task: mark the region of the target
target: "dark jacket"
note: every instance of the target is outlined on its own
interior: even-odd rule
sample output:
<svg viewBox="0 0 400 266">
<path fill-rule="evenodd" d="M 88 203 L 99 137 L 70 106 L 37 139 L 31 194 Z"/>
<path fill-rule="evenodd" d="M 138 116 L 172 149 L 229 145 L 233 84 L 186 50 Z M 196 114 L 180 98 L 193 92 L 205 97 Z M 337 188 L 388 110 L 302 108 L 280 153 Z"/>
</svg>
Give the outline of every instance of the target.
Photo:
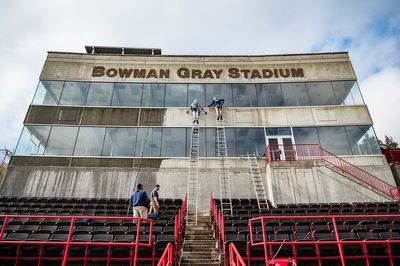
<svg viewBox="0 0 400 266">
<path fill-rule="evenodd" d="M 134 206 L 132 207 L 141 206 L 148 207 L 149 205 L 149 199 L 147 193 L 142 189 L 138 190 L 136 190 L 131 196 L 129 203 L 129 206 Z"/>
<path fill-rule="evenodd" d="M 222 107 L 222 106 L 224 103 L 224 99 L 215 99 L 217 100 L 213 100 L 212 103 L 207 107 Z"/>
</svg>

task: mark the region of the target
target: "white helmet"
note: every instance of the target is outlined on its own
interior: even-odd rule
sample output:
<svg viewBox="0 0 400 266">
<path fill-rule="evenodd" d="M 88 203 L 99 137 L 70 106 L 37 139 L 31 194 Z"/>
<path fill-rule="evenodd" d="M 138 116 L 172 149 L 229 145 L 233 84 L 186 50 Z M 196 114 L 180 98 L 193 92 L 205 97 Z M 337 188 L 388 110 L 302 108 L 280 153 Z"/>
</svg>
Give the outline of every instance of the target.
<svg viewBox="0 0 400 266">
<path fill-rule="evenodd" d="M 216 100 L 217 98 L 218 97 L 213 97 L 213 100 Z"/>
</svg>

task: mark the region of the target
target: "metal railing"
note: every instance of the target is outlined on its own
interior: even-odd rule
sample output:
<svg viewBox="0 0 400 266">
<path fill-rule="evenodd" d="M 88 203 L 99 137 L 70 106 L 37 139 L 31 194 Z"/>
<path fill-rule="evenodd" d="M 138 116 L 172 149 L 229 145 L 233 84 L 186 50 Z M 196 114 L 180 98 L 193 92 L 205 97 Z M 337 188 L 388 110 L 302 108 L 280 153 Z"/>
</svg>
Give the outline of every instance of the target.
<svg viewBox="0 0 400 266">
<path fill-rule="evenodd" d="M 3 256 L 0 254 L 1 259 L 20 261 L 21 260 L 38 260 L 38 265 L 44 260 L 61 260 L 61 265 L 66 266 L 68 261 L 84 261 L 85 265 L 87 261 L 107 261 L 107 265 L 112 261 L 129 261 L 131 265 L 137 266 L 139 247 L 152 247 L 152 238 L 153 220 L 144 218 L 122 217 L 96 216 L 43 216 L 21 215 L 0 215 L 0 218 L 4 219 L 0 235 L 0 241 L 1 245 L 7 245 L 14 244 L 18 246 L 16 256 Z M 136 225 L 136 233 L 134 238 L 134 242 L 126 242 L 122 243 L 118 242 L 98 242 L 94 241 L 88 242 L 76 242 L 72 240 L 76 219 L 88 219 L 93 221 L 98 220 L 125 220 L 134 222 Z M 61 219 L 70 221 L 70 224 L 67 239 L 66 241 L 38 241 L 24 240 L 14 241 L 16 240 L 3 239 L 6 229 L 8 223 L 10 218 L 16 219 L 27 218 L 33 221 L 36 219 L 46 219 L 50 220 L 55 219 Z M 131 247 L 130 253 L 134 256 L 130 256 L 127 258 L 114 258 L 110 256 L 111 247 Z M 54 246 L 59 245 L 64 247 L 62 257 L 47 257 L 43 256 L 43 251 L 45 246 Z M 21 256 L 20 251 L 22 245 L 40 245 L 40 251 L 39 256 Z M 103 246 L 108 248 L 107 256 L 103 257 L 89 257 L 88 254 L 90 246 Z M 68 254 L 71 246 L 85 246 L 85 253 L 83 257 L 69 257 Z M 141 227 L 144 223 L 150 226 L 148 235 L 146 235 L 147 242 L 143 242 L 141 238 Z M 154 256 L 153 258 L 148 258 L 148 260 L 154 260 Z"/>
<path fill-rule="evenodd" d="M 7 166 L 9 163 L 11 159 L 11 157 L 13 154 L 10 150 L 6 149 L 0 149 L 0 165 L 2 165 Z"/>
<path fill-rule="evenodd" d="M 323 161 L 345 173 L 351 176 L 356 180 L 361 182 L 391 198 L 398 201 L 400 200 L 400 194 L 398 188 L 388 183 L 369 173 L 334 154 L 324 149 L 318 144 L 275 144 L 273 145 L 268 145 L 266 149 L 266 158 L 267 162 L 278 161 L 282 160 L 289 161 L 296 161 L 319 160 Z"/>
<path fill-rule="evenodd" d="M 290 246 L 293 253 L 293 258 L 285 258 L 286 260 L 295 262 L 303 260 L 304 261 L 317 259 L 320 266 L 322 260 L 341 260 L 341 265 L 346 266 L 346 259 L 365 259 L 365 266 L 374 266 L 370 263 L 369 258 L 389 260 L 389 266 L 395 266 L 395 259 L 399 259 L 400 256 L 392 254 L 391 249 L 391 245 L 396 244 L 400 244 L 400 239 L 350 239 L 342 238 L 339 229 L 339 225 L 342 225 L 345 220 L 364 219 L 400 219 L 400 215 L 342 215 L 338 216 L 266 216 L 249 219 L 250 241 L 250 247 L 262 246 L 264 251 L 265 264 L 270 265 L 274 260 L 277 252 L 275 247 Z M 332 225 L 331 232 L 331 238 L 315 240 L 315 230 L 308 234 L 310 239 L 293 240 L 293 239 L 270 240 L 269 235 L 273 232 L 271 227 L 268 226 L 269 222 L 275 222 L 280 220 L 287 221 L 289 220 L 293 222 L 297 220 L 304 221 L 310 220 L 319 220 L 324 219 L 326 223 Z M 299 257 L 297 250 L 299 246 L 306 246 L 312 245 L 315 249 L 315 256 Z M 320 251 L 322 245 L 337 246 L 339 255 L 322 256 Z M 382 245 L 388 253 L 385 255 L 370 255 L 368 252 L 368 245 Z M 357 246 L 362 247 L 363 255 L 351 255 L 345 254 L 344 249 L 345 246 L 353 247 Z M 262 237 L 255 237 L 255 231 L 260 235 L 260 230 L 256 231 L 254 227 L 261 227 L 261 231 Z"/>
<path fill-rule="evenodd" d="M 153 266 L 158 259 L 156 256 L 156 248 L 153 242 L 153 227 L 154 221 L 150 219 L 128 217 L 98 216 L 60 216 L 38 215 L 0 215 L 0 222 L 1 226 L 0 235 L 0 245 L 17 245 L 17 251 L 15 256 L 6 256 L 0 253 L 0 260 L 13 260 L 17 263 L 22 260 L 24 261 L 28 260 L 37 261 L 38 266 L 44 261 L 60 261 L 60 265 L 66 266 L 69 261 L 84 261 L 85 265 L 89 261 L 106 261 L 108 266 L 112 261 L 129 261 L 129 265 L 134 266 L 139 265 L 138 261 L 150 261 Z M 102 242 L 98 241 L 82 242 L 73 241 L 74 229 L 75 225 L 87 220 L 87 223 L 96 222 L 96 220 L 105 221 L 130 221 L 137 226 L 134 234 L 134 238 L 132 242 Z M 56 241 L 46 240 L 42 241 L 24 240 L 18 240 L 4 239 L 5 233 L 7 229 L 7 225 L 15 219 L 27 219 L 31 222 L 37 221 L 39 223 L 44 219 L 51 222 L 52 220 L 61 221 L 69 226 L 66 241 Z M 187 197 L 185 196 L 181 207 L 175 217 L 174 237 L 175 241 L 173 246 L 170 242 L 168 249 L 173 249 L 168 252 L 172 254 L 167 257 L 169 263 L 171 258 L 173 263 L 168 265 L 176 265 L 180 254 L 180 250 L 184 240 L 185 220 L 187 213 Z M 21 247 L 36 245 L 40 246 L 40 251 L 38 256 L 22 256 L 20 253 Z M 89 248 L 92 246 L 102 246 L 107 247 L 106 255 L 101 257 L 89 256 Z M 60 256 L 44 256 L 44 251 L 47 246 L 63 246 L 62 251 Z M 130 248 L 129 256 L 124 256 L 116 257 L 111 255 L 111 251 L 113 247 L 126 247 Z M 69 255 L 70 246 L 84 246 L 85 250 L 84 255 L 79 257 Z M 148 248 L 152 255 L 144 257 L 140 255 L 139 248 Z M 147 225 L 146 233 L 140 228 Z"/>
<path fill-rule="evenodd" d="M 173 245 L 170 243 L 168 243 L 157 265 L 158 266 L 172 266 L 174 262 L 173 255 Z"/>
<path fill-rule="evenodd" d="M 233 266 L 246 266 L 245 262 L 244 261 L 234 244 L 235 243 L 231 243 L 229 246 L 229 257 L 230 265 Z"/>
<path fill-rule="evenodd" d="M 210 200 L 211 214 L 211 218 L 213 226 L 215 233 L 215 238 L 217 242 L 217 248 L 220 253 L 224 255 L 224 265 L 226 265 L 229 258 L 227 256 L 226 240 L 225 229 L 225 222 L 224 215 L 222 211 L 217 205 L 212 195 L 211 194 Z"/>
</svg>

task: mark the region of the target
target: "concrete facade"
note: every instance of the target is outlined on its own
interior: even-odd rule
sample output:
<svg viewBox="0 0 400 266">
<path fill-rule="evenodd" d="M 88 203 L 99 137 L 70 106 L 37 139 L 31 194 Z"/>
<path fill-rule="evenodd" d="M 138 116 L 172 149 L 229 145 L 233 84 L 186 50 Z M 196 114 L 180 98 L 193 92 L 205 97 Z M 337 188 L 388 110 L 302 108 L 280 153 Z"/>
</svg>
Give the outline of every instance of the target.
<svg viewBox="0 0 400 266">
<path fill-rule="evenodd" d="M 187 180 L 189 159 L 163 159 L 158 167 L 99 167 L 9 166 L 8 174 L 0 188 L 0 195 L 6 196 L 65 197 L 128 198 L 136 178 L 149 193 L 156 182 L 161 185 L 160 196 L 168 198 L 182 198 L 187 188 Z M 258 160 L 262 177 L 270 198 L 274 204 L 285 203 L 296 203 L 382 201 L 388 201 L 388 198 L 374 192 L 319 161 L 299 162 L 275 162 L 265 165 L 264 160 Z M 204 211 L 209 207 L 209 197 L 211 192 L 215 198 L 219 198 L 219 184 L 218 171 L 219 163 L 217 159 L 199 159 L 199 208 Z M 232 194 L 234 198 L 255 198 L 255 193 L 247 160 L 232 157 L 229 161 L 229 169 L 232 187 Z M 374 174 L 392 185 L 395 185 L 391 172 L 383 156 L 360 156 L 351 158 L 347 157 L 348 161 L 357 162 L 360 168 Z"/>
<path fill-rule="evenodd" d="M 48 56 L 39 79 L 62 80 L 91 81 L 136 82 L 166 82 L 181 83 L 183 82 L 194 83 L 202 81 L 209 83 L 232 82 L 275 82 L 286 81 L 290 82 L 299 81 L 342 80 L 355 80 L 356 77 L 348 57 L 347 53 L 306 54 L 292 55 L 247 56 L 148 56 L 82 54 L 49 52 Z M 167 79 L 163 78 L 140 78 L 132 79 L 122 78 L 118 75 L 112 78 L 106 76 L 100 77 L 92 77 L 93 66 L 103 66 L 107 69 L 111 68 L 120 69 L 128 68 L 147 69 L 154 69 L 158 71 L 161 69 L 170 69 L 170 78 Z M 244 75 L 234 79 L 228 77 L 228 69 L 231 67 L 253 70 L 256 69 L 281 69 L 299 67 L 303 68 L 305 73 L 304 77 L 294 78 L 277 78 L 273 77 L 268 79 L 260 78 L 245 78 Z M 177 75 L 177 70 L 182 67 L 204 71 L 208 69 L 223 69 L 219 79 L 213 78 L 207 78 L 203 79 L 195 78 L 179 78 Z"/>
</svg>

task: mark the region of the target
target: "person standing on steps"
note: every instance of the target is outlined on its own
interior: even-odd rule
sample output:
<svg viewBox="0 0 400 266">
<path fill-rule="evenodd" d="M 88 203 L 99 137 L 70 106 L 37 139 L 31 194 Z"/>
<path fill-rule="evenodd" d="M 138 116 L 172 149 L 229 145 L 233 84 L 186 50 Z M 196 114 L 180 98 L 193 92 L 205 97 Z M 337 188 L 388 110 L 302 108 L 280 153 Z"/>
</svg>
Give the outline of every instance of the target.
<svg viewBox="0 0 400 266">
<path fill-rule="evenodd" d="M 199 119 L 201 112 L 201 110 L 204 110 L 201 106 L 198 100 L 199 99 L 194 99 L 194 100 L 191 105 L 190 108 L 192 112 L 193 116 L 193 123 L 195 123 L 199 124 Z"/>
<path fill-rule="evenodd" d="M 214 107 L 216 111 L 217 116 L 217 120 L 223 120 L 222 111 L 222 107 L 224 103 L 224 99 L 217 99 L 217 97 L 213 97 L 213 101 L 212 102 L 208 107 Z"/>
</svg>

